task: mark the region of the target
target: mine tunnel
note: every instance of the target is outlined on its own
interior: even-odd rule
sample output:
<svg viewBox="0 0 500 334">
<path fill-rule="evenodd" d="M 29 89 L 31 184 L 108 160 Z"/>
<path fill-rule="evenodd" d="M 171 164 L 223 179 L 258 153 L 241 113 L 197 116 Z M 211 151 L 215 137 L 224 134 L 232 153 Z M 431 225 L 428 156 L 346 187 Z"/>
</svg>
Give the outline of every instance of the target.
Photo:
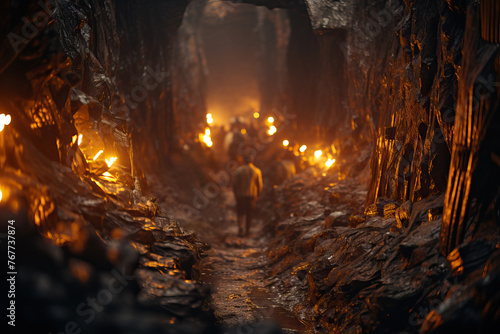
<svg viewBox="0 0 500 334">
<path fill-rule="evenodd" d="M 0 226 L 2 266 L 2 333 L 165 333 L 169 334 L 242 333 L 499 333 L 500 325 L 500 6 L 499 0 L 13 0 L 1 2 L 0 97 Z"/>
</svg>

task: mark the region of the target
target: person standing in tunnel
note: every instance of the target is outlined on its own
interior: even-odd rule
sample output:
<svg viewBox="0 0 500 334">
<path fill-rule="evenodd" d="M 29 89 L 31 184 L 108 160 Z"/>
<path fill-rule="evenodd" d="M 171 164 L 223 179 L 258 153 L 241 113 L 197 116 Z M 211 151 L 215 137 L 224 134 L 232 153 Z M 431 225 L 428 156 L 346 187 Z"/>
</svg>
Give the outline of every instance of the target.
<svg viewBox="0 0 500 334">
<path fill-rule="evenodd" d="M 257 199 L 262 191 L 263 186 L 261 170 L 254 165 L 252 156 L 244 156 L 244 163 L 235 170 L 233 180 L 233 189 L 236 200 L 236 205 L 238 229 L 238 236 L 246 236 L 249 232 Z"/>
</svg>

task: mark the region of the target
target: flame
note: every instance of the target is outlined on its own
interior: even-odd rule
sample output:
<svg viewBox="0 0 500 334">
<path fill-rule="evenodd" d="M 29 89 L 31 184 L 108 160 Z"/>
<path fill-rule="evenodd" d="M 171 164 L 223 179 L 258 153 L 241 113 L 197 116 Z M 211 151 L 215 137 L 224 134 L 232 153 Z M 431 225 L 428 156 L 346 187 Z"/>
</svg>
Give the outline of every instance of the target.
<svg viewBox="0 0 500 334">
<path fill-rule="evenodd" d="M 289 145 L 289 141 L 285 139 L 284 141 L 283 139 L 283 146 L 286 147 Z"/>
<path fill-rule="evenodd" d="M 269 135 L 273 135 L 277 132 L 277 128 L 273 125 L 269 128 L 268 133 Z"/>
<path fill-rule="evenodd" d="M 314 152 L 314 156 L 317 158 L 319 158 L 322 154 L 323 153 L 322 150 L 318 150 Z"/>
<path fill-rule="evenodd" d="M 335 162 L 335 159 L 330 158 L 325 162 L 325 166 L 328 168 L 332 166 Z"/>
<path fill-rule="evenodd" d="M 80 134 L 78 136 L 78 143 L 77 141 L 78 145 L 79 146 L 82 142 L 82 140 L 83 136 L 84 135 Z"/>
<path fill-rule="evenodd" d="M 207 125 L 208 124 L 212 124 L 214 122 L 213 117 L 214 116 L 210 113 L 209 112 L 206 116 Z"/>
<path fill-rule="evenodd" d="M 212 147 L 213 143 L 210 136 L 211 134 L 211 132 L 209 128 L 206 128 L 205 131 L 205 133 L 203 137 L 203 141 L 208 147 Z"/>
<path fill-rule="evenodd" d="M 256 120 L 257 119 L 260 117 L 260 113 L 258 112 L 254 112 L 253 116 Z"/>
<path fill-rule="evenodd" d="M 10 115 L 6 115 L 2 113 L 1 115 L 0 113 L 0 132 L 3 131 L 3 130 L 5 126 L 10 124 L 11 122 L 11 117 Z"/>
<path fill-rule="evenodd" d="M 306 145 L 302 145 L 299 149 L 299 151 L 303 153 L 307 148 L 307 146 Z"/>
<path fill-rule="evenodd" d="M 274 119 L 271 115 L 270 117 L 268 117 L 267 121 L 270 123 L 274 123 Z"/>
<path fill-rule="evenodd" d="M 101 150 L 94 156 L 93 160 L 95 161 L 103 152 L 103 150 Z"/>
<path fill-rule="evenodd" d="M 113 157 L 111 158 L 108 160 L 109 159 L 105 159 L 106 162 L 109 168 L 110 168 L 117 159 L 117 157 Z"/>
</svg>

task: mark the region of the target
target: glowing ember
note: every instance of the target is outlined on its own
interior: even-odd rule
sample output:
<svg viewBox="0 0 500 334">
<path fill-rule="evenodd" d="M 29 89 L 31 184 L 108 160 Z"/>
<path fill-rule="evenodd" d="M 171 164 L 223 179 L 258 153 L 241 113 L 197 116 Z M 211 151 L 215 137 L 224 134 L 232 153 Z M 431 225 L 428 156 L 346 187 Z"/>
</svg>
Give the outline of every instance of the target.
<svg viewBox="0 0 500 334">
<path fill-rule="evenodd" d="M 287 147 L 289 145 L 289 141 L 285 139 L 284 141 L 283 139 L 283 146 Z"/>
<path fill-rule="evenodd" d="M 207 124 L 212 124 L 214 120 L 213 121 L 213 117 L 211 113 L 208 113 L 206 116 Z"/>
<path fill-rule="evenodd" d="M 93 160 L 95 161 L 103 152 L 103 150 L 101 150 L 94 156 Z"/>
<path fill-rule="evenodd" d="M 270 135 L 272 135 L 276 133 L 277 132 L 277 128 L 273 125 L 269 128 L 268 133 Z"/>
<path fill-rule="evenodd" d="M 332 166 L 335 162 L 335 159 L 330 158 L 325 162 L 325 166 L 328 168 Z"/>
<path fill-rule="evenodd" d="M 253 116 L 256 120 L 257 119 L 260 117 L 260 113 L 258 112 L 254 112 Z"/>
<path fill-rule="evenodd" d="M 213 143 L 210 136 L 211 134 L 211 132 L 209 128 L 206 128 L 205 131 L 205 133 L 203 137 L 203 141 L 208 147 L 212 147 Z"/>
<path fill-rule="evenodd" d="M 2 113 L 1 115 L 0 113 L 0 131 L 2 131 L 7 124 L 8 126 L 11 122 L 11 117 L 10 115 L 6 115 Z"/>
<path fill-rule="evenodd" d="M 323 153 L 322 150 L 318 150 L 314 152 L 314 156 L 317 158 L 319 158 L 322 154 Z"/>
<path fill-rule="evenodd" d="M 107 163 L 108 167 L 111 167 L 113 164 L 117 159 L 117 157 L 113 157 L 111 158 L 108 160 L 109 159 L 105 159 L 106 163 Z"/>
<path fill-rule="evenodd" d="M 307 146 L 306 145 L 302 145 L 299 149 L 299 151 L 303 153 L 307 148 Z"/>
<path fill-rule="evenodd" d="M 271 115 L 270 117 L 268 117 L 267 121 L 270 123 L 274 123 L 274 119 Z"/>
</svg>

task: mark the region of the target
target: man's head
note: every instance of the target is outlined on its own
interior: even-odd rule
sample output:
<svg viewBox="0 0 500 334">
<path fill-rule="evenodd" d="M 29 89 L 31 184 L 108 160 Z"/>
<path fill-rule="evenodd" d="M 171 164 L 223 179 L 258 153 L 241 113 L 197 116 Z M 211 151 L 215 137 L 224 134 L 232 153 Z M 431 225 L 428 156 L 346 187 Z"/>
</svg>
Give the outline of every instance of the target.
<svg viewBox="0 0 500 334">
<path fill-rule="evenodd" d="M 253 155 L 246 155 L 242 158 L 244 158 L 244 162 L 247 163 L 251 163 L 255 160 L 254 159 Z"/>
</svg>

